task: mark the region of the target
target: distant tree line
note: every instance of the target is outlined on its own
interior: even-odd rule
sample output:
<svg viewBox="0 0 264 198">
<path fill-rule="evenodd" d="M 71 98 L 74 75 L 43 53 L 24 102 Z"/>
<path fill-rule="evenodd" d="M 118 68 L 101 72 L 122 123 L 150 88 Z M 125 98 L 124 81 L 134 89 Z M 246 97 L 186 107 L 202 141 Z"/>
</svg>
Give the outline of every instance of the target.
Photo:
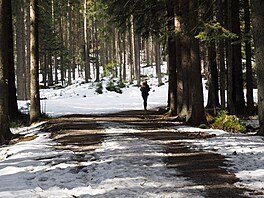
<svg viewBox="0 0 264 198">
<path fill-rule="evenodd" d="M 162 1 L 154 0 L 130 1 L 102 0 L 0 0 L 1 5 L 0 32 L 1 51 L 0 62 L 0 137 L 2 143 L 9 140 L 12 135 L 9 129 L 9 120 L 19 114 L 17 100 L 30 100 L 31 105 L 30 116 L 30 123 L 35 122 L 41 115 L 39 89 L 40 83 L 43 88 L 53 86 L 68 86 L 78 77 L 83 77 L 86 82 L 94 81 L 99 82 L 111 69 L 111 74 L 121 82 L 135 82 L 139 86 L 143 77 L 140 64 L 156 67 L 155 74 L 158 79 L 159 85 L 163 84 L 162 80 L 161 65 L 163 60 L 167 61 L 169 79 L 168 102 L 169 114 L 175 116 L 188 123 L 196 125 L 206 123 L 205 110 L 215 113 L 220 109 L 226 109 L 230 114 L 241 115 L 253 115 L 258 110 L 260 125 L 259 134 L 264 135 L 264 112 L 263 101 L 264 94 L 263 53 L 263 3 L 259 0 L 218 0 L 214 1 L 204 0 L 166 0 Z M 207 79 L 208 97 L 206 108 L 204 104 L 202 78 Z M 253 88 L 258 88 L 258 104 L 254 104 L 253 95 Z M 243 96 L 246 89 L 246 97 Z"/>
</svg>

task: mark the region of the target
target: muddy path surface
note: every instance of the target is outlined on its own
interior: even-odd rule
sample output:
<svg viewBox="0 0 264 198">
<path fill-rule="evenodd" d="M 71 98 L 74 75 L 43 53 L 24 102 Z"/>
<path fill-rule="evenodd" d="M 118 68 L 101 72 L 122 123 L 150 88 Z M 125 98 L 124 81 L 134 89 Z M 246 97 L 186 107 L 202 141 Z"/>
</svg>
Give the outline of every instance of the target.
<svg viewBox="0 0 264 198">
<path fill-rule="evenodd" d="M 234 198 L 245 197 L 244 193 L 247 189 L 242 189 L 235 187 L 234 183 L 238 181 L 234 174 L 228 172 L 225 168 L 225 158 L 221 155 L 192 149 L 190 143 L 186 140 L 210 138 L 211 135 L 204 133 L 178 132 L 175 126 L 181 125 L 161 116 L 157 111 L 130 111 L 121 113 L 102 115 L 93 115 L 87 116 L 76 115 L 58 118 L 48 122 L 45 129 L 51 132 L 53 139 L 59 143 L 56 147 L 58 149 L 70 150 L 74 152 L 78 161 L 83 162 L 91 161 L 95 164 L 89 171 L 93 171 L 91 178 L 91 184 L 94 188 L 100 184 L 100 189 L 104 189 L 101 194 L 93 197 L 202 197 L 225 198 L 230 197 Z M 107 189 L 110 185 L 111 189 Z"/>
</svg>

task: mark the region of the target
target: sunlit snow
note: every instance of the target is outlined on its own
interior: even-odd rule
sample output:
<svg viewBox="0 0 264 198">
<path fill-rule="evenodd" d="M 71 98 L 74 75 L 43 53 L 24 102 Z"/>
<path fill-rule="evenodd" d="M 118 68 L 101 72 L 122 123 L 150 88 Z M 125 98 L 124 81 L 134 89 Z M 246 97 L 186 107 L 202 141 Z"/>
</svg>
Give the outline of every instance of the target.
<svg viewBox="0 0 264 198">
<path fill-rule="evenodd" d="M 31 127 L 14 130 L 12 132 L 28 135 L 38 134 L 35 140 L 0 147 L 0 197 L 28 197 L 49 197 L 126 197 L 203 197 L 203 186 L 198 185 L 179 175 L 178 170 L 165 168 L 164 162 L 158 158 L 163 156 L 163 146 L 146 139 L 137 139 L 131 142 L 131 137 L 124 137 L 119 141 L 105 139 L 100 148 L 95 151 L 95 156 L 85 155 L 85 159 L 97 158 L 96 162 L 92 160 L 80 163 L 75 159 L 76 155 L 70 151 L 55 150 L 53 146 L 57 144 L 49 137 L 49 133 L 41 132 L 39 126 L 31 126 Z M 103 90 L 104 94 L 97 94 L 92 84 L 82 84 L 81 81 L 76 80 L 75 84 L 62 89 L 49 89 L 41 90 L 41 111 L 49 116 L 54 117 L 70 114 L 96 114 L 132 110 L 139 110 L 143 108 L 140 92 L 138 87 L 130 85 L 123 89 L 124 93 L 120 94 Z M 199 149 L 222 154 L 228 158 L 226 168 L 235 173 L 240 180 L 236 185 L 242 187 L 246 187 L 264 193 L 264 145 L 263 137 L 229 133 L 219 130 L 208 130 L 183 126 L 175 127 L 178 131 L 199 132 L 204 131 L 215 134 L 215 137 L 207 139 L 187 140 L 193 144 L 193 149 Z M 167 105 L 167 96 L 168 84 L 157 87 L 157 81 L 151 79 L 149 82 L 151 89 L 148 108 L 153 108 Z M 121 129 L 108 127 L 105 133 L 126 133 Z M 27 111 L 27 101 L 19 101 L 19 107 Z M 137 159 L 137 154 L 145 157 L 146 161 L 133 164 Z M 156 161 L 149 160 L 150 156 L 147 151 L 151 151 L 151 154 L 157 156 Z M 130 161 L 122 161 L 122 155 L 130 156 Z M 133 129 L 129 129 L 131 133 L 138 133 Z M 144 148 L 147 144 L 149 148 Z M 121 168 L 122 172 L 117 172 Z"/>
</svg>

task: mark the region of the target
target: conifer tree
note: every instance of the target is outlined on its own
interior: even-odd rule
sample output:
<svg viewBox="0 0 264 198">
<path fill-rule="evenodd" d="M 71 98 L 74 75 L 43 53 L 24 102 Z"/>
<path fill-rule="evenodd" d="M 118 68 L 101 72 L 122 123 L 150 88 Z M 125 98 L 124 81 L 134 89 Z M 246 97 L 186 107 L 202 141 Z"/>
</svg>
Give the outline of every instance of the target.
<svg viewBox="0 0 264 198">
<path fill-rule="evenodd" d="M 38 73 L 39 67 L 39 53 L 38 46 L 39 48 L 38 41 L 38 0 L 30 0 L 30 123 L 33 123 L 39 119 L 41 115 L 40 108 L 40 103 L 39 82 L 39 71 Z"/>
<path fill-rule="evenodd" d="M 256 59 L 257 75 L 258 96 L 258 107 L 259 123 L 260 127 L 259 132 L 260 135 L 264 135 L 264 38 L 264 28 L 263 30 L 264 24 L 264 11 L 263 13 L 264 8 L 264 4 L 262 0 L 253 0 L 251 1 L 252 5 L 252 14 L 253 34 L 254 38 L 255 54 Z"/>
<path fill-rule="evenodd" d="M 0 97 L 0 144 L 7 143 L 11 138 L 12 134 L 9 128 L 8 103 L 8 84 L 9 80 L 8 75 L 8 65 L 9 53 L 5 48 L 5 46 L 8 46 L 8 34 L 12 34 L 13 33 L 8 31 L 10 31 L 10 27 L 9 26 L 10 24 L 8 20 L 6 20 L 6 15 L 11 15 L 11 13 L 5 11 L 11 11 L 8 9 L 6 9 L 8 5 L 12 5 L 10 0 L 0 0 L 0 88 L 1 92 Z"/>
</svg>

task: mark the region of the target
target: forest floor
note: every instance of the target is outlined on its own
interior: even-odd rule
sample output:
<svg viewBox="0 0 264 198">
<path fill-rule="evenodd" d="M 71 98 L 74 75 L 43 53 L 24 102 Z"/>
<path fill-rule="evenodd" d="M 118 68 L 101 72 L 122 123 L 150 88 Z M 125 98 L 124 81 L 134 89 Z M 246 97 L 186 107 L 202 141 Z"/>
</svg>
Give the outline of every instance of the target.
<svg viewBox="0 0 264 198">
<path fill-rule="evenodd" d="M 197 133 L 191 132 L 180 132 L 175 129 L 175 125 L 181 125 L 160 114 L 156 111 L 129 111 L 114 114 L 96 115 L 76 115 L 62 117 L 53 119 L 48 122 L 44 130 L 51 132 L 53 139 L 59 143 L 56 147 L 57 149 L 70 150 L 75 153 L 76 159 L 81 165 L 84 162 L 90 161 L 94 162 L 92 169 L 86 170 L 89 174 L 91 182 L 99 184 L 105 183 L 99 188 L 112 188 L 110 189 L 102 189 L 104 193 L 99 197 L 186 197 L 185 190 L 193 197 L 212 197 L 216 198 L 231 197 L 246 197 L 245 192 L 250 193 L 248 189 L 238 188 L 233 184 L 239 180 L 234 174 L 229 172 L 225 167 L 227 166 L 225 157 L 221 155 L 193 149 L 191 143 L 187 140 L 194 139 L 204 139 L 211 138 L 212 135 L 202 132 Z M 86 168 L 80 165 L 80 171 Z M 181 191 L 181 195 L 176 193 Z M 113 183 L 114 180 L 118 182 Z"/>
</svg>

